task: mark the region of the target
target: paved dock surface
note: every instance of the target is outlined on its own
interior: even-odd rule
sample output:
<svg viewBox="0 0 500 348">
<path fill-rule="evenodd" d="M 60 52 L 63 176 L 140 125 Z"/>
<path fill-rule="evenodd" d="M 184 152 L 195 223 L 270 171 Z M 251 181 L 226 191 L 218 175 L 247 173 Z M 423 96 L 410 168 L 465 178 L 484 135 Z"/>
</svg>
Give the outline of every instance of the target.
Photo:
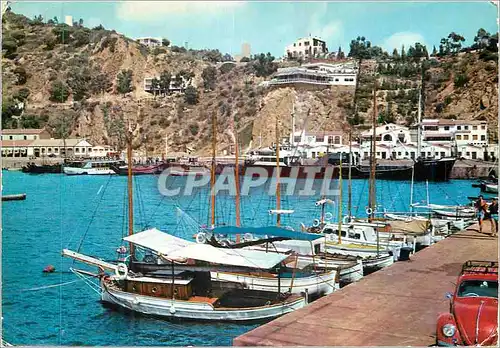
<svg viewBox="0 0 500 348">
<path fill-rule="evenodd" d="M 358 282 L 351 284 L 332 294 L 316 301 L 306 307 L 286 315 L 234 339 L 233 346 L 292 346 L 427 346 L 435 343 L 436 320 L 439 313 L 449 311 L 449 300 L 445 298 L 445 294 L 454 290 L 454 286 L 463 263 L 468 260 L 498 260 L 498 240 L 488 235 L 478 233 L 472 229 L 460 232 L 411 256 L 411 260 L 406 262 L 398 262 L 387 268 L 369 275 Z"/>
</svg>

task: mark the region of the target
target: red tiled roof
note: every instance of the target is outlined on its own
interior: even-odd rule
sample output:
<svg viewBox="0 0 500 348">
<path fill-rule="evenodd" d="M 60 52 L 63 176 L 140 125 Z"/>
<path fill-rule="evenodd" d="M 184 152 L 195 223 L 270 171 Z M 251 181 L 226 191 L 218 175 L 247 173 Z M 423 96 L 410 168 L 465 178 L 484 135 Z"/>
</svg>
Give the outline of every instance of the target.
<svg viewBox="0 0 500 348">
<path fill-rule="evenodd" d="M 9 134 L 13 135 L 22 134 L 39 134 L 46 130 L 44 129 L 2 129 L 1 133 L 9 135 Z"/>
<path fill-rule="evenodd" d="M 33 141 L 34 140 L 0 140 L 0 146 L 3 147 L 26 147 L 30 145 Z"/>
</svg>

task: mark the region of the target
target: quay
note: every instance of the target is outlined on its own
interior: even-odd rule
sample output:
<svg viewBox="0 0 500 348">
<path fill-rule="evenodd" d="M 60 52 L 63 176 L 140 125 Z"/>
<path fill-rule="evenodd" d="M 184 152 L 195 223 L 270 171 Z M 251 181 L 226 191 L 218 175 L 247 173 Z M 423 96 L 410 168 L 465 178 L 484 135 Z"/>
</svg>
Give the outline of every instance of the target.
<svg viewBox="0 0 500 348">
<path fill-rule="evenodd" d="M 487 234 L 477 233 L 477 226 L 472 226 L 467 230 L 459 232 L 411 256 L 411 260 L 398 262 L 391 265 L 312 303 L 308 306 L 283 316 L 234 339 L 233 346 L 428 346 L 435 343 L 436 321 L 439 313 L 449 311 L 449 300 L 445 298 L 446 292 L 452 292 L 463 263 L 468 260 L 498 260 L 498 239 Z"/>
</svg>

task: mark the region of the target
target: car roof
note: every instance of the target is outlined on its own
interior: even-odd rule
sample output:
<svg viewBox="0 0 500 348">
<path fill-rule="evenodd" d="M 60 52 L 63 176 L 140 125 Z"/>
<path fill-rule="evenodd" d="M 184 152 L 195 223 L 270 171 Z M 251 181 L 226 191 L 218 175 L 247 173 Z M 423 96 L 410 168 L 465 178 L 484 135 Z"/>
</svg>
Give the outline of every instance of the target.
<svg viewBox="0 0 500 348">
<path fill-rule="evenodd" d="M 466 274 L 462 274 L 459 278 L 459 281 L 468 280 L 481 280 L 498 281 L 498 274 L 490 273 L 464 273 Z"/>
</svg>

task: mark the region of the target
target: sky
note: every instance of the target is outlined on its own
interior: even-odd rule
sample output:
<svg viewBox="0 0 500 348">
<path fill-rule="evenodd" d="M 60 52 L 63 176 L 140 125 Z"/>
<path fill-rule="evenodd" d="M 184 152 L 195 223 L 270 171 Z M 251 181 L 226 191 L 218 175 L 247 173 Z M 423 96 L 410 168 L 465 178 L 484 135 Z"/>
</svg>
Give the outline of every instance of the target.
<svg viewBox="0 0 500 348">
<path fill-rule="evenodd" d="M 439 46 L 439 40 L 453 31 L 465 37 L 465 44 L 471 44 L 478 29 L 483 28 L 492 33 L 497 31 L 497 11 L 495 6 L 488 1 L 462 2 L 439 2 L 435 1 L 419 2 L 399 2 L 395 1 L 381 2 L 356 1 L 348 2 L 316 2 L 310 1 L 296 2 L 226 1 L 124 1 L 104 2 L 54 1 L 50 2 L 13 0 L 12 11 L 31 17 L 40 14 L 46 19 L 57 16 L 60 22 L 67 15 L 72 15 L 74 22 L 82 17 L 85 26 L 93 27 L 100 24 L 132 38 L 147 36 L 167 38 L 175 45 L 196 49 L 211 48 L 235 55 L 241 53 L 241 44 L 247 41 L 251 46 L 251 53 L 271 52 L 276 58 L 284 55 L 285 47 L 299 38 L 311 35 L 319 37 L 326 41 L 329 51 L 337 51 L 340 45 L 345 53 L 349 51 L 349 42 L 358 36 L 365 36 L 373 45 L 377 45 L 392 53 L 393 48 L 407 47 L 417 42 L 427 45 L 429 53 L 434 45 Z"/>
</svg>

